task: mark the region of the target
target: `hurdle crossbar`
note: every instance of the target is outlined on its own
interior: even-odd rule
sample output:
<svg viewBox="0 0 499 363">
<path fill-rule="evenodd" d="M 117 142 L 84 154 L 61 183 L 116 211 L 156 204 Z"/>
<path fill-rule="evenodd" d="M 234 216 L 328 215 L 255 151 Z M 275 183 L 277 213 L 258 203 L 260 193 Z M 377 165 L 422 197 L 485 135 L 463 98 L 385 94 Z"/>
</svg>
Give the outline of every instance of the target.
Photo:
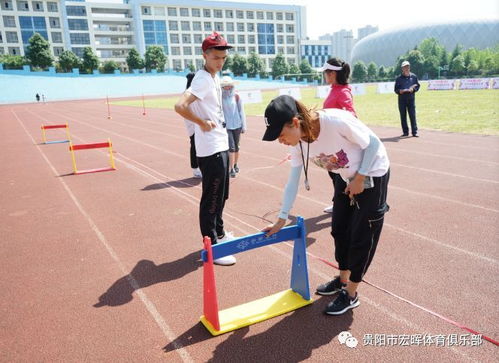
<svg viewBox="0 0 499 363">
<path fill-rule="evenodd" d="M 90 173 L 100 172 L 107 171 L 116 170 L 113 154 L 112 144 L 109 138 L 108 141 L 101 143 L 83 144 L 73 145 L 71 142 L 69 149 L 71 153 L 73 166 L 73 170 L 75 175 Z M 75 151 L 80 150 L 93 149 L 97 149 L 100 148 L 109 148 L 109 155 L 110 167 L 82 170 L 79 171 L 76 166 L 76 162 Z"/>
<path fill-rule="evenodd" d="M 44 144 L 49 144 L 62 143 L 71 142 L 71 139 L 69 131 L 69 127 L 67 123 L 66 124 L 50 125 L 43 125 L 41 126 L 43 141 Z M 63 128 L 66 130 L 67 139 L 63 140 L 47 141 L 46 137 L 46 133 L 45 130 L 54 129 L 60 129 Z"/>
</svg>

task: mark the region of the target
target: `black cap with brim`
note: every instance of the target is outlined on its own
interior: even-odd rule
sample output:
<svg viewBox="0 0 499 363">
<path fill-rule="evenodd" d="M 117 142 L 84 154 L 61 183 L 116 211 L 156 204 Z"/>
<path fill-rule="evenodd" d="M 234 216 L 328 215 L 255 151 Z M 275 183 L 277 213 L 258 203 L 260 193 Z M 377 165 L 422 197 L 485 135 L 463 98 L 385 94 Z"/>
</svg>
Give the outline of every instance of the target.
<svg viewBox="0 0 499 363">
<path fill-rule="evenodd" d="M 264 115 L 267 128 L 262 139 L 264 141 L 273 141 L 278 138 L 285 124 L 291 121 L 298 113 L 296 106 L 296 102 L 294 98 L 288 95 L 282 95 L 272 100 L 267 107 Z"/>
</svg>

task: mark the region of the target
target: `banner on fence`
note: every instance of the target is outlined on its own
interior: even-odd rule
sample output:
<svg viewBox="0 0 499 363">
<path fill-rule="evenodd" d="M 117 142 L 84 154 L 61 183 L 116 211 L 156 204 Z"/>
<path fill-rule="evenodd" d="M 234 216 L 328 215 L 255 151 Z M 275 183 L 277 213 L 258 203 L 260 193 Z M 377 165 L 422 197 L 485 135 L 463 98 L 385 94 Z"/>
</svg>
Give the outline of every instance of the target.
<svg viewBox="0 0 499 363">
<path fill-rule="evenodd" d="M 479 78 L 475 79 L 461 79 L 460 82 L 459 88 L 460 90 L 473 89 L 488 89 L 489 87 L 490 79 L 486 78 Z"/>
<path fill-rule="evenodd" d="M 494 89 L 499 89 L 499 78 L 493 78 L 492 80 L 492 84 L 491 88 Z"/>
<path fill-rule="evenodd" d="M 454 90 L 455 86 L 455 80 L 429 80 L 428 83 L 428 90 Z"/>
<path fill-rule="evenodd" d="M 381 83 L 377 83 L 377 93 L 392 93 L 394 92 L 394 88 L 395 82 L 383 82 Z"/>
<path fill-rule="evenodd" d="M 288 95 L 292 97 L 296 100 L 300 100 L 301 98 L 301 92 L 299 88 L 283 88 L 279 89 L 279 95 Z"/>
<path fill-rule="evenodd" d="M 351 84 L 352 95 L 362 95 L 366 94 L 366 89 L 365 84 Z"/>
<path fill-rule="evenodd" d="M 237 92 L 239 95 L 244 104 L 258 103 L 262 103 L 263 102 L 262 98 L 262 94 L 260 90 L 254 90 L 252 91 L 239 91 Z"/>
</svg>

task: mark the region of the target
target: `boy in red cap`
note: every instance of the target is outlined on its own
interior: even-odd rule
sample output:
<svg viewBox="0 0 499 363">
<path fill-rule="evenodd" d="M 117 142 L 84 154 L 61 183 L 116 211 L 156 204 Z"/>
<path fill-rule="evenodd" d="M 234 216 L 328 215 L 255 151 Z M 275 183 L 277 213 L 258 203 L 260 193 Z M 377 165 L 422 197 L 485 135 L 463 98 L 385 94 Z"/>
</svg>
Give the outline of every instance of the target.
<svg viewBox="0 0 499 363">
<path fill-rule="evenodd" d="M 228 198 L 229 188 L 228 153 L 229 146 L 222 105 L 222 91 L 218 74 L 222 69 L 227 57 L 227 49 L 232 48 L 223 37 L 215 32 L 203 40 L 202 47 L 205 64 L 202 70 L 197 71 L 191 85 L 180 98 L 175 106 L 175 111 L 184 118 L 195 123 L 195 144 L 199 167 L 202 174 L 202 193 L 199 216 L 201 235 L 210 237 L 213 244 L 230 240 L 233 236 L 224 230 L 224 224 L 222 216 L 225 202 Z M 236 261 L 234 256 L 230 255 L 213 260 L 215 264 L 224 265 L 233 265 Z"/>
</svg>

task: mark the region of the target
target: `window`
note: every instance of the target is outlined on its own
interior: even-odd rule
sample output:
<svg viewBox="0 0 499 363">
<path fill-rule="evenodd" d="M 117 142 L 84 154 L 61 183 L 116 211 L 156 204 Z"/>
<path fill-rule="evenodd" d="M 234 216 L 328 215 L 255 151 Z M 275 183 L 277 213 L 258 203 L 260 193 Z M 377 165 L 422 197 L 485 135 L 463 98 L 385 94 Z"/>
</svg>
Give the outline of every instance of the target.
<svg viewBox="0 0 499 363">
<path fill-rule="evenodd" d="M 194 34 L 194 43 L 197 44 L 201 44 L 203 40 L 203 38 L 201 34 Z"/>
<path fill-rule="evenodd" d="M 289 43 L 294 43 L 295 39 L 294 36 L 287 36 L 286 38 L 286 42 Z"/>
<path fill-rule="evenodd" d="M 233 10 L 225 10 L 225 17 L 228 18 L 233 18 L 234 16 L 233 14 Z"/>
<path fill-rule="evenodd" d="M 178 31 L 179 27 L 178 29 L 178 22 L 176 21 L 169 21 L 168 24 L 169 30 L 172 31 Z"/>
<path fill-rule="evenodd" d="M 29 11 L 29 5 L 27 1 L 18 1 L 17 3 L 17 7 L 18 11 Z"/>
<path fill-rule="evenodd" d="M 201 16 L 200 9 L 192 9 L 192 16 L 195 17 L 199 17 Z"/>
<path fill-rule="evenodd" d="M 5 28 L 6 27 L 16 27 L 15 17 L 13 16 L 3 16 L 3 20 Z"/>
<path fill-rule="evenodd" d="M 248 47 L 248 52 L 251 53 L 256 53 L 256 47 Z"/>
<path fill-rule="evenodd" d="M 274 28 L 274 24 L 261 23 L 257 23 L 258 39 L 258 53 L 263 54 L 275 54 L 275 45 Z"/>
<path fill-rule="evenodd" d="M 283 20 L 283 13 L 281 12 L 277 12 L 276 15 L 276 19 L 279 20 Z"/>
<path fill-rule="evenodd" d="M 180 16 L 185 17 L 189 17 L 189 9 L 187 8 L 180 8 Z"/>
<path fill-rule="evenodd" d="M 246 11 L 246 18 L 249 19 L 254 19 L 254 11 Z"/>
<path fill-rule="evenodd" d="M 274 16 L 273 18 L 273 12 L 267 12 L 266 15 L 266 19 L 269 20 L 273 20 Z"/>
<path fill-rule="evenodd" d="M 234 30 L 234 23 L 232 22 L 228 22 L 230 23 L 226 23 L 226 27 L 227 31 L 229 31 L 233 32 Z"/>
<path fill-rule="evenodd" d="M 222 32 L 224 30 L 223 23 L 221 22 L 216 22 L 214 23 L 215 31 L 220 32 Z"/>
<path fill-rule="evenodd" d="M 50 17 L 49 19 L 50 27 L 53 28 L 60 28 L 61 26 L 60 27 L 60 22 L 59 18 L 54 17 Z"/>
<path fill-rule="evenodd" d="M 46 30 L 45 17 L 41 16 L 37 17 L 23 16 L 19 16 L 19 22 L 21 29 L 21 35 L 23 43 L 27 44 L 32 35 L 36 32 L 40 34 L 45 40 L 48 40 L 48 34 Z"/>
<path fill-rule="evenodd" d="M 287 53 L 290 54 L 295 54 L 295 48 L 293 47 L 287 47 Z"/>
<path fill-rule="evenodd" d="M 144 39 L 146 46 L 151 45 L 159 45 L 163 47 L 165 54 L 168 54 L 168 46 L 166 26 L 166 22 L 163 20 L 143 20 Z"/>
<path fill-rule="evenodd" d="M 55 56 L 60 56 L 64 50 L 64 48 L 62 47 L 53 47 L 53 52 Z"/>
<path fill-rule="evenodd" d="M 231 34 L 227 35 L 227 42 L 230 44 L 234 44 L 235 42 L 235 36 Z"/>
<path fill-rule="evenodd" d="M 181 30 L 184 31 L 190 31 L 190 22 L 188 21 L 181 21 Z"/>
<path fill-rule="evenodd" d="M 190 44 L 191 42 L 191 35 L 189 34 L 182 34 L 182 43 L 185 44 Z"/>
<path fill-rule="evenodd" d="M 170 42 L 173 44 L 178 44 L 180 43 L 179 39 L 179 35 L 177 34 L 170 34 Z"/>
<path fill-rule="evenodd" d="M 70 5 L 66 6 L 66 11 L 68 16 L 86 16 L 86 8 L 83 6 L 68 6 Z"/>
<path fill-rule="evenodd" d="M 88 24 L 86 19 L 68 19 L 68 22 L 69 30 L 88 30 Z"/>
<path fill-rule="evenodd" d="M 245 36 L 243 35 L 238 35 L 238 43 L 240 44 L 244 44 L 245 42 Z"/>
<path fill-rule="evenodd" d="M 246 48 L 244 47 L 237 47 L 237 52 L 241 54 L 245 54 L 246 52 Z"/>
<path fill-rule="evenodd" d="M 243 11 L 237 10 L 236 13 L 236 18 L 239 19 L 243 19 L 244 17 L 244 13 Z"/>
<path fill-rule="evenodd" d="M 294 19 L 294 14 L 292 13 L 286 13 L 286 20 L 291 21 L 295 20 Z"/>
<path fill-rule="evenodd" d="M 81 58 L 83 57 L 83 52 L 84 48 L 80 47 L 72 47 L 71 50 L 74 54 Z"/>
<path fill-rule="evenodd" d="M 142 9 L 142 14 L 145 15 L 151 15 L 151 8 L 149 7 L 143 6 Z"/>
<path fill-rule="evenodd" d="M 237 31 L 240 32 L 244 32 L 245 30 L 245 24 L 243 23 L 237 23 Z"/>
<path fill-rule="evenodd" d="M 251 44 L 255 44 L 255 36 L 253 35 L 248 35 L 248 43 Z"/>
<path fill-rule="evenodd" d="M 63 43 L 62 37 L 62 33 L 58 32 L 52 32 L 51 34 L 52 42 L 55 43 Z"/>
<path fill-rule="evenodd" d="M 37 2 L 33 2 L 33 10 L 37 12 L 42 12 L 44 11 L 43 4 L 42 2 L 36 1 Z"/>
<path fill-rule="evenodd" d="M 223 11 L 221 10 L 216 9 L 218 10 L 214 10 L 214 17 L 217 18 L 222 18 L 223 16 Z"/>
<path fill-rule="evenodd" d="M 294 58 L 287 58 L 288 65 L 289 64 L 296 64 L 296 59 Z"/>
<path fill-rule="evenodd" d="M 278 55 L 280 52 L 280 54 L 284 54 L 284 47 L 277 47 L 277 51 Z"/>
<path fill-rule="evenodd" d="M 172 7 L 168 7 L 167 10 L 168 16 L 177 16 L 177 8 Z"/>
<path fill-rule="evenodd" d="M 202 48 L 200 47 L 195 47 L 195 55 L 202 55 Z"/>
<path fill-rule="evenodd" d="M 171 55 L 175 56 L 179 56 L 180 54 L 180 47 L 176 46 L 172 47 L 171 48 Z"/>
<path fill-rule="evenodd" d="M 165 16 L 165 8 L 163 7 L 154 7 L 154 15 L 159 16 Z"/>
<path fill-rule="evenodd" d="M 181 71 L 182 69 L 182 65 L 181 60 L 173 60 L 172 63 L 173 69 L 177 71 Z"/>
<path fill-rule="evenodd" d="M 90 44 L 90 40 L 89 35 L 88 33 L 70 33 L 70 38 L 71 44 Z"/>
<path fill-rule="evenodd" d="M 257 14 L 257 19 L 262 20 L 264 19 L 264 15 L 263 11 L 258 11 Z"/>
<path fill-rule="evenodd" d="M 282 33 L 284 30 L 283 24 L 278 24 L 276 25 L 277 27 L 277 31 L 278 33 Z"/>
<path fill-rule="evenodd" d="M 246 24 L 247 26 L 247 31 L 250 32 L 254 32 L 255 30 L 254 23 L 248 23 Z"/>
<path fill-rule="evenodd" d="M 287 24 L 286 27 L 286 32 L 289 33 L 294 33 L 294 25 L 292 24 Z"/>
<path fill-rule="evenodd" d="M 183 54 L 186 55 L 192 55 L 192 48 L 190 47 L 183 47 Z"/>
<path fill-rule="evenodd" d="M 48 2 L 47 4 L 47 8 L 49 12 L 58 12 L 58 4 L 55 2 Z"/>
<path fill-rule="evenodd" d="M 207 31 L 212 31 L 212 23 L 210 22 L 204 22 L 204 30 Z"/>
<path fill-rule="evenodd" d="M 203 9 L 203 16 L 206 17 L 211 17 L 211 9 Z"/>
<path fill-rule="evenodd" d="M 8 49 L 8 53 L 11 55 L 21 55 L 20 50 L 20 48 L 16 47 L 9 47 Z"/>
<path fill-rule="evenodd" d="M 17 32 L 13 32 L 7 31 L 6 33 L 5 31 L 6 37 L 6 42 L 9 43 L 18 43 L 19 41 Z"/>
<path fill-rule="evenodd" d="M 202 23 L 198 21 L 194 21 L 192 24 L 194 32 L 195 31 L 201 31 L 202 29 L 201 24 Z"/>
<path fill-rule="evenodd" d="M 14 10 L 13 5 L 11 0 L 2 0 L 0 4 L 1 4 L 1 10 L 7 10 L 12 11 Z"/>
<path fill-rule="evenodd" d="M 1 31 L 0 34 L 0 43 L 3 43 L 3 39 Z M 3 50 L 3 47 L 0 47 L 1 50 Z"/>
</svg>

